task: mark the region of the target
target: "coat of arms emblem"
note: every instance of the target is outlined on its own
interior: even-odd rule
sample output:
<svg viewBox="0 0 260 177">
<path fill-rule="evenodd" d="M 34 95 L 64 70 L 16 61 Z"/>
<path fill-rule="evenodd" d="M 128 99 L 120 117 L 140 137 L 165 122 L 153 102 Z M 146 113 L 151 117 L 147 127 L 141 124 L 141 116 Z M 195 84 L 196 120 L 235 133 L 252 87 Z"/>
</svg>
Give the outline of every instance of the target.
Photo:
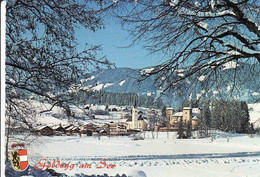
<svg viewBox="0 0 260 177">
<path fill-rule="evenodd" d="M 27 166 L 28 168 L 28 162 L 27 151 L 24 147 L 24 144 L 14 144 L 11 146 L 13 150 L 11 152 L 11 159 L 13 168 L 17 171 L 22 171 L 26 170 Z"/>
</svg>

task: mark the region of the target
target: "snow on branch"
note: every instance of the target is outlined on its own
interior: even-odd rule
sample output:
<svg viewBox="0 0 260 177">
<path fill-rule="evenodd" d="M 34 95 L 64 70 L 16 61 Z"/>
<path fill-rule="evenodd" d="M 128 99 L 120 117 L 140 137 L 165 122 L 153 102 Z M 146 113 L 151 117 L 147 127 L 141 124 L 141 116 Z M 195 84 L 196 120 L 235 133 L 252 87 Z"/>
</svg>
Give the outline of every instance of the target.
<svg viewBox="0 0 260 177">
<path fill-rule="evenodd" d="M 203 12 L 199 11 L 197 12 L 184 7 L 181 7 L 178 12 L 181 15 L 189 16 L 193 16 L 205 18 L 214 17 L 220 17 L 229 15 L 230 16 L 235 16 L 235 13 L 230 10 L 226 10 L 218 12 L 213 12 L 207 11 L 209 12 Z"/>
</svg>

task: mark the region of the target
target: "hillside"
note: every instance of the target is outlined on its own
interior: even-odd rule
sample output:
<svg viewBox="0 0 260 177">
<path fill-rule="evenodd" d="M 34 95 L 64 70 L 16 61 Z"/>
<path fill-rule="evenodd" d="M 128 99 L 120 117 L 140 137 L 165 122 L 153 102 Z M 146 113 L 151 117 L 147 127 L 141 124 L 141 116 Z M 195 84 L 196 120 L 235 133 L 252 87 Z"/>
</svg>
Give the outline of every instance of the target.
<svg viewBox="0 0 260 177">
<path fill-rule="evenodd" d="M 158 97 L 162 91 L 163 88 L 159 87 L 159 83 L 155 83 L 155 76 L 151 76 L 151 77 L 141 82 L 137 82 L 141 77 L 141 72 L 152 70 L 153 68 L 140 69 L 120 68 L 113 69 L 109 69 L 101 71 L 97 71 L 89 74 L 88 78 L 81 78 L 80 81 L 83 86 L 83 90 L 92 91 L 102 91 L 118 93 L 136 93 L 140 95 L 145 95 L 149 96 Z M 249 103 L 254 103 L 258 97 L 259 99 L 259 93 L 255 90 L 259 90 L 260 80 L 258 79 L 259 73 L 255 73 L 252 75 L 249 71 L 251 66 L 247 65 L 241 65 L 237 66 L 244 69 L 239 70 L 239 72 L 232 68 L 226 68 L 228 67 L 222 69 L 222 80 L 219 81 L 224 83 L 221 84 L 221 88 L 211 87 L 207 94 L 203 88 L 203 83 L 197 78 L 191 78 L 189 82 L 194 83 L 194 80 L 199 80 L 198 83 L 192 92 L 192 99 L 196 100 L 204 96 L 206 98 L 216 98 L 221 96 L 224 97 L 229 97 L 228 93 L 232 87 L 232 83 L 233 81 L 229 79 L 231 74 L 234 72 L 244 76 L 240 78 L 242 79 L 235 82 L 237 86 L 234 90 L 232 96 L 237 99 L 238 98 Z M 175 107 L 179 106 L 184 100 L 189 98 L 190 94 L 188 94 L 185 90 L 191 86 L 187 84 L 181 88 L 180 93 L 178 93 L 171 91 L 162 95 L 162 99 L 165 104 L 171 105 Z M 212 77 L 211 82 L 215 82 Z M 242 80 L 243 77 L 246 80 Z"/>
<path fill-rule="evenodd" d="M 89 78 L 80 80 L 84 85 L 85 87 L 89 88 L 91 87 L 93 91 L 99 91 L 101 90 L 109 92 L 127 93 L 131 93 L 146 94 L 150 97 L 150 94 L 155 94 L 158 89 L 158 87 L 153 83 L 154 81 L 154 77 L 153 77 L 141 82 L 141 83 L 136 80 L 140 79 L 140 74 L 141 70 L 136 69 L 124 68 L 116 68 L 114 69 L 109 69 L 102 71 L 98 71 L 89 74 Z"/>
</svg>

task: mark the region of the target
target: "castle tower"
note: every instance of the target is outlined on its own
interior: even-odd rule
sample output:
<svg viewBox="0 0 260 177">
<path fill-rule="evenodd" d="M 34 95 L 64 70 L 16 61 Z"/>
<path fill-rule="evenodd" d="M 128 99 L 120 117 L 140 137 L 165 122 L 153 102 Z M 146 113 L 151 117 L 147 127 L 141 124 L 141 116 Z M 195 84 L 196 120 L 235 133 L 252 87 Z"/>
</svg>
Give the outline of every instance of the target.
<svg viewBox="0 0 260 177">
<path fill-rule="evenodd" d="M 173 108 L 166 108 L 166 122 L 167 128 L 170 124 L 170 120 L 172 119 L 173 113 L 174 112 Z"/>
<path fill-rule="evenodd" d="M 183 110 L 183 122 L 189 122 L 187 121 L 191 120 L 192 116 L 192 108 L 190 107 L 184 107 Z"/>
</svg>

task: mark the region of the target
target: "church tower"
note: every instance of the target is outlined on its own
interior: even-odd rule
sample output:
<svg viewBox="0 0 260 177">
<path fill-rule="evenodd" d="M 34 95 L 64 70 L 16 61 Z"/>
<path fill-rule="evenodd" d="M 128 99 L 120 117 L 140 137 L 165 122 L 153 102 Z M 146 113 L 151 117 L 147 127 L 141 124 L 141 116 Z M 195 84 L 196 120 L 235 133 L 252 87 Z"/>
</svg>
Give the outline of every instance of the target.
<svg viewBox="0 0 260 177">
<path fill-rule="evenodd" d="M 137 101 L 135 96 L 133 107 L 132 110 L 132 123 L 133 129 L 137 128 L 137 120 L 138 116 Z"/>
</svg>

